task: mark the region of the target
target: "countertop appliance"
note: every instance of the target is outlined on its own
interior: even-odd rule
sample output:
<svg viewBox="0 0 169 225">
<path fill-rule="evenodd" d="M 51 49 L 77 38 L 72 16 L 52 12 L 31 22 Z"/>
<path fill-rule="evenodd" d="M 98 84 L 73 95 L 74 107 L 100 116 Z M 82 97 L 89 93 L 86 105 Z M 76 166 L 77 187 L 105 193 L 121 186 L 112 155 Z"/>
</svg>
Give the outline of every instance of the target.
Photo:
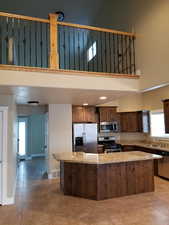
<svg viewBox="0 0 169 225">
<path fill-rule="evenodd" d="M 119 126 L 117 121 L 113 121 L 111 122 L 101 122 L 100 125 L 100 132 L 107 132 L 105 133 L 110 132 L 118 132 L 119 130 Z"/>
<path fill-rule="evenodd" d="M 81 151 L 89 153 L 97 153 L 97 124 L 95 123 L 74 123 L 73 126 L 73 150 L 76 151 Z"/>
<path fill-rule="evenodd" d="M 98 144 L 104 145 L 104 152 L 109 153 L 116 152 L 120 152 L 122 150 L 121 145 L 116 143 L 115 140 L 116 142 L 116 138 L 113 136 L 101 136 L 99 137 L 98 138 Z"/>
<path fill-rule="evenodd" d="M 161 151 L 162 152 L 158 154 L 164 157 L 163 158 L 159 160 L 158 161 L 158 175 L 165 178 L 169 179 L 169 152 Z"/>
</svg>

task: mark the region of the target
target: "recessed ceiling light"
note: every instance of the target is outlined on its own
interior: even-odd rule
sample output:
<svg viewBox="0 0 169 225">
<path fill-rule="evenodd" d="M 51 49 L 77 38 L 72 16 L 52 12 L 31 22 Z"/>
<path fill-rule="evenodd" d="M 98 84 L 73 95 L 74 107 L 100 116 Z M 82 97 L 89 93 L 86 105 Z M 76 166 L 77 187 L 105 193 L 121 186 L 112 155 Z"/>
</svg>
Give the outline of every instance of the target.
<svg viewBox="0 0 169 225">
<path fill-rule="evenodd" d="M 83 103 L 83 106 L 88 106 L 88 103 Z"/>
<path fill-rule="evenodd" d="M 28 101 L 27 103 L 30 105 L 35 106 L 39 105 L 39 101 Z"/>
<path fill-rule="evenodd" d="M 108 98 L 106 96 L 102 96 L 98 99 L 102 100 L 106 100 Z"/>
</svg>

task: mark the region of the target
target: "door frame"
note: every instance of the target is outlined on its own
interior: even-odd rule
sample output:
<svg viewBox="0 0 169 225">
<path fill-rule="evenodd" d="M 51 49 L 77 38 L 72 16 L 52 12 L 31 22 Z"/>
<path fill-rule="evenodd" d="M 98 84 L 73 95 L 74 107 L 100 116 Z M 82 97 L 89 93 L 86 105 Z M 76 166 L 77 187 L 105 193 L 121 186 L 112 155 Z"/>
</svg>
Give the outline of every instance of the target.
<svg viewBox="0 0 169 225">
<path fill-rule="evenodd" d="M 5 205 L 7 202 L 7 149 L 7 144 L 8 136 L 7 138 L 8 132 L 8 107 L 4 106 L 0 106 L 0 112 L 2 112 L 2 130 L 3 135 L 2 138 L 2 166 L 1 183 L 1 192 L 2 192 L 1 196 L 1 200 L 0 204 L 3 205 Z"/>
<path fill-rule="evenodd" d="M 25 121 L 26 125 L 25 134 L 25 155 L 23 157 L 19 156 L 19 143 L 18 141 L 17 147 L 17 154 L 19 159 L 27 159 L 28 153 L 27 155 L 28 151 L 28 128 L 29 130 L 28 125 L 29 125 L 28 122 L 29 117 L 27 116 L 18 116 L 18 139 L 19 141 L 19 124 L 20 120 L 21 120 Z"/>
</svg>

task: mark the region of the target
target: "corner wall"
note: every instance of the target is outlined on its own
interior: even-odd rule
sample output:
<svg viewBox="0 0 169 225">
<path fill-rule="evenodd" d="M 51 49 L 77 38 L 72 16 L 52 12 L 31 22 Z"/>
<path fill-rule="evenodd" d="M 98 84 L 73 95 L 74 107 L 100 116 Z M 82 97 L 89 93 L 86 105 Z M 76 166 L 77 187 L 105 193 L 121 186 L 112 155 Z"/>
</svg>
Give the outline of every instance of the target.
<svg viewBox="0 0 169 225">
<path fill-rule="evenodd" d="M 140 69 L 142 73 L 141 78 L 141 89 L 149 88 L 157 85 L 164 84 L 169 82 L 169 75 L 168 77 L 169 69 L 169 65 L 168 61 L 169 55 L 169 50 L 168 46 L 169 34 L 168 24 L 169 18 L 169 1 L 163 0 L 151 0 L 147 1 L 145 0 L 137 1 L 133 0 L 129 0 L 129 3 L 127 0 L 126 4 L 130 4 L 129 19 L 128 24 L 133 27 L 137 35 L 136 42 L 136 54 L 137 68 Z"/>
<path fill-rule="evenodd" d="M 58 176 L 59 168 L 59 163 L 53 158 L 53 154 L 65 152 L 72 152 L 72 105 L 70 104 L 49 104 L 48 124 L 49 128 L 48 130 L 49 134 L 49 139 L 48 160 L 48 170 L 49 178 L 54 176 Z"/>
<path fill-rule="evenodd" d="M 16 107 L 15 102 L 13 96 L 8 95 L 0 95 L 0 106 L 7 106 L 8 108 L 8 131 L 7 129 L 8 134 L 7 151 L 7 185 L 6 183 L 7 189 L 7 194 L 6 198 L 7 200 L 6 204 L 12 204 L 14 203 L 16 182 L 16 166 L 17 146 L 17 128 L 16 111 Z"/>
</svg>

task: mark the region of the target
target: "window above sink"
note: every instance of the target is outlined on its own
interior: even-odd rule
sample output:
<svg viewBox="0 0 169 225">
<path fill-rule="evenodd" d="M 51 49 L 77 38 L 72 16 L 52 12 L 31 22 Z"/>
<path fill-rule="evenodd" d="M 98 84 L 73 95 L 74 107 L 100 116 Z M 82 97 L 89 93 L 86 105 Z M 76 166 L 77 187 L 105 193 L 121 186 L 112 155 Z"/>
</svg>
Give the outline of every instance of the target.
<svg viewBox="0 0 169 225">
<path fill-rule="evenodd" d="M 164 112 L 162 111 L 152 111 L 150 115 L 150 120 L 151 132 L 151 136 L 154 137 L 158 137 L 169 138 L 169 134 L 166 134 L 165 131 L 164 116 Z"/>
</svg>

